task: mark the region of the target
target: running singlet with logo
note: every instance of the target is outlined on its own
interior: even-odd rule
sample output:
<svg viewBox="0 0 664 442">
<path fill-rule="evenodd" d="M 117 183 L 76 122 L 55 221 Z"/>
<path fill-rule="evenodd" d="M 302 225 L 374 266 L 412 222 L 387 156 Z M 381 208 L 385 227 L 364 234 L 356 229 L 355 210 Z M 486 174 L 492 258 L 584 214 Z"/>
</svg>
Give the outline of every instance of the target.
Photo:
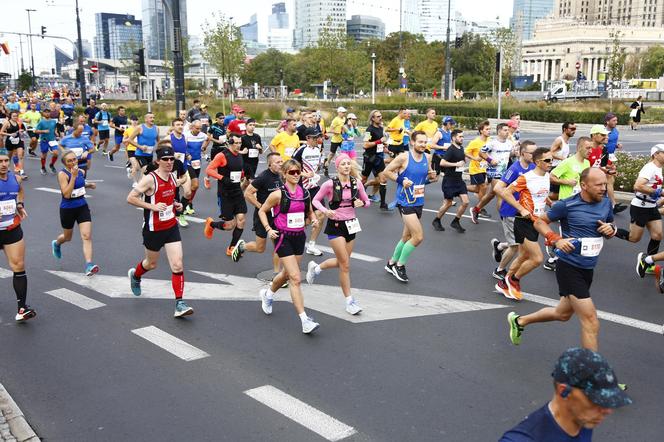
<svg viewBox="0 0 664 442">
<path fill-rule="evenodd" d="M 488 176 L 492 178 L 500 178 L 505 171 L 507 170 L 510 156 L 513 145 L 509 140 L 501 141 L 496 138 L 488 141 L 486 145 L 480 150 L 498 163 L 494 167 L 489 163 L 486 170 Z"/>
<path fill-rule="evenodd" d="M 442 155 L 445 151 L 451 144 L 451 132 L 445 130 L 441 128 L 437 130 L 441 133 L 441 138 L 437 142 L 435 147 L 434 145 L 434 150 L 438 155 Z"/>
<path fill-rule="evenodd" d="M 313 173 L 312 179 L 302 176 L 302 184 L 305 189 L 311 189 L 319 185 L 320 177 L 316 172 L 318 171 L 322 157 L 320 150 L 316 146 L 316 149 L 306 145 L 296 151 L 292 158 L 302 164 L 303 172 Z"/>
<path fill-rule="evenodd" d="M 187 153 L 190 157 L 188 161 L 187 165 L 191 165 L 193 169 L 201 169 L 202 147 L 207 139 L 207 135 L 201 131 L 195 135 L 188 131 L 185 135 L 186 139 Z"/>
<path fill-rule="evenodd" d="M 75 179 L 74 187 L 69 198 L 62 196 L 60 208 L 68 209 L 81 207 L 87 204 L 85 197 L 86 192 L 85 183 L 85 173 L 80 169 Z M 69 181 L 72 179 L 71 173 L 65 169 L 61 169 L 67 176 Z"/>
<path fill-rule="evenodd" d="M 183 134 L 180 138 L 176 137 L 174 131 L 170 136 L 171 145 L 174 151 L 174 155 L 175 159 L 179 161 L 184 165 L 187 151 L 187 144 L 185 136 Z"/>
<path fill-rule="evenodd" d="M 661 188 L 663 183 L 662 168 L 657 167 L 653 162 L 648 162 L 640 171 L 637 179 L 647 179 L 646 186 L 647 186 L 653 189 Z M 631 205 L 639 207 L 650 208 L 656 207 L 656 200 L 651 196 L 637 191 L 631 202 Z"/>
<path fill-rule="evenodd" d="M 0 179 L 0 230 L 11 230 L 17 227 L 20 223 L 20 217 L 17 213 L 17 202 L 16 200 L 20 190 L 20 185 L 14 173 L 8 171 L 6 180 Z"/>
<path fill-rule="evenodd" d="M 164 203 L 168 207 L 163 211 L 154 211 L 150 209 L 144 209 L 144 222 L 143 229 L 151 231 L 161 231 L 169 229 L 177 225 L 177 221 L 175 217 L 175 212 L 174 203 L 177 185 L 175 179 L 172 174 L 168 174 L 167 180 L 162 179 L 155 171 L 148 173 L 154 179 L 154 190 L 152 196 L 144 195 L 144 202 L 155 205 L 159 203 Z"/>
<path fill-rule="evenodd" d="M 277 230 L 281 232 L 288 232 L 293 233 L 304 232 L 306 225 L 306 221 L 307 213 L 305 213 L 307 196 L 303 187 L 298 184 L 294 193 L 289 192 L 286 186 L 281 187 L 281 192 L 287 192 L 287 196 L 282 196 L 282 198 L 287 197 L 290 201 L 289 208 L 287 213 L 281 213 L 279 204 L 273 208 L 274 220 L 274 224 Z"/>
<path fill-rule="evenodd" d="M 522 166 L 520 161 L 517 161 L 508 168 L 501 178 L 501 180 L 508 186 L 518 179 L 519 177 L 535 168 L 534 164 L 530 163 L 526 169 Z M 503 200 L 501 203 L 499 210 L 499 215 L 504 218 L 507 217 L 515 217 L 517 214 L 517 209 Z M 519 201 L 519 193 L 515 192 L 513 195 L 516 200 Z"/>
<path fill-rule="evenodd" d="M 548 196 L 550 187 L 549 172 L 542 176 L 537 175 L 534 170 L 532 170 L 518 177 L 513 187 L 514 191 L 519 192 L 519 203 L 534 216 L 539 217 L 545 213 L 546 203 Z"/>
<path fill-rule="evenodd" d="M 152 157 L 155 148 L 157 144 L 158 130 L 156 126 L 149 127 L 144 124 L 141 125 L 142 133 L 138 134 L 136 141 L 139 146 L 145 147 L 145 151 L 141 148 L 137 147 L 135 156 L 148 157 Z"/>
<path fill-rule="evenodd" d="M 425 154 L 418 163 L 414 158 L 409 150 L 408 155 L 408 163 L 406 169 L 398 175 L 410 180 L 413 184 L 408 188 L 404 188 L 402 184 L 398 183 L 396 189 L 397 205 L 404 207 L 415 207 L 424 205 L 424 191 L 428 176 L 428 160 Z"/>
</svg>

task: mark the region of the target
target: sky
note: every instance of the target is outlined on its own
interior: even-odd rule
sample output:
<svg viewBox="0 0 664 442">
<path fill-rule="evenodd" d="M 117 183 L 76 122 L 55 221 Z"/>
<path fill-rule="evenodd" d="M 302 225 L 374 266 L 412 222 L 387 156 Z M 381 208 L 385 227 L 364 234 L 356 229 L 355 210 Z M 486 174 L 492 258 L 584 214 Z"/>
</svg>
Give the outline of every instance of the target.
<svg viewBox="0 0 664 442">
<path fill-rule="evenodd" d="M 40 34 L 41 26 L 46 26 L 47 34 L 65 37 L 76 40 L 75 0 L 30 0 L 14 1 L 2 0 L 3 19 L 0 34 L 0 42 L 8 41 L 11 52 L 10 57 L 0 52 L 0 71 L 14 74 L 20 64 L 20 52 L 19 37 L 2 32 L 28 32 L 28 14 L 25 9 L 36 9 L 30 13 L 33 34 Z M 92 45 L 95 32 L 95 13 L 102 12 L 131 14 L 141 18 L 141 0 L 115 0 L 107 2 L 101 2 L 97 0 L 79 0 L 82 32 L 83 39 L 89 41 Z M 456 0 L 458 9 L 465 18 L 474 21 L 495 20 L 498 16 L 500 22 L 506 27 L 512 14 L 513 0 Z M 385 21 L 387 33 L 398 31 L 399 0 L 349 0 L 347 15 L 357 14 L 376 15 Z M 230 0 L 219 1 L 209 0 L 187 0 L 189 34 L 201 34 L 205 22 L 213 12 L 224 12 L 224 6 L 230 4 Z M 54 67 L 53 46 L 55 43 L 66 52 L 71 53 L 71 44 L 65 40 L 42 39 L 38 37 L 32 37 L 36 74 L 43 70 L 49 71 Z M 271 12 L 271 5 L 278 0 L 242 0 L 242 8 L 234 7 L 232 13 L 227 13 L 237 25 L 247 23 L 251 14 L 262 11 L 265 16 Z M 27 40 L 23 37 L 23 61 L 26 67 L 30 65 Z"/>
</svg>

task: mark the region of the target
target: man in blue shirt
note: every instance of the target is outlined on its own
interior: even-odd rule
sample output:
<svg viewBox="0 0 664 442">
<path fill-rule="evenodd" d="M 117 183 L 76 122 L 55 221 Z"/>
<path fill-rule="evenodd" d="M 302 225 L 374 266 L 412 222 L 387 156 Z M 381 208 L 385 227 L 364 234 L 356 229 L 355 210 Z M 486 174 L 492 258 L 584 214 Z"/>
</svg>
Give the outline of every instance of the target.
<svg viewBox="0 0 664 442">
<path fill-rule="evenodd" d="M 551 401 L 529 415 L 523 421 L 503 435 L 498 442 L 563 442 L 572 441 L 591 442 L 593 429 L 617 408 L 631 404 L 633 400 L 621 389 L 613 370 L 604 357 L 593 351 L 581 348 L 570 348 L 563 353 L 558 360 L 552 373 L 554 381 L 554 394 Z"/>
<path fill-rule="evenodd" d="M 71 134 L 66 136 L 60 140 L 60 148 L 63 154 L 65 150 L 70 150 L 74 152 L 78 161 L 79 168 L 85 172 L 87 178 L 94 148 L 94 145 L 88 136 L 84 136 L 84 125 L 79 123 L 80 124 L 75 125 Z"/>
<path fill-rule="evenodd" d="M 618 117 L 613 113 L 610 112 L 605 115 L 605 126 L 608 133 L 607 141 L 605 146 L 609 161 L 614 164 L 617 164 L 616 150 L 622 150 L 622 144 L 618 142 L 619 138 L 619 131 L 617 127 L 618 123 Z M 615 174 L 611 174 L 607 176 L 608 182 L 608 192 L 613 193 L 615 178 Z M 618 213 L 625 210 L 627 206 L 621 203 L 616 203 L 614 209 L 614 213 Z"/>
<path fill-rule="evenodd" d="M 103 154 L 106 155 L 110 137 L 110 122 L 112 118 L 111 114 L 108 110 L 108 105 L 102 102 L 101 109 L 94 117 L 94 123 L 96 124 L 99 136 L 98 148 L 103 145 Z"/>
<path fill-rule="evenodd" d="M 558 283 L 560 300 L 556 307 L 547 307 L 522 317 L 513 312 L 509 312 L 510 339 L 514 345 L 519 345 L 524 327 L 532 323 L 555 321 L 568 321 L 575 313 L 581 322 L 581 346 L 596 351 L 598 347 L 599 324 L 595 307 L 591 298 L 589 290 L 604 238 L 612 238 L 617 232 L 617 228 L 613 223 L 613 213 L 610 200 L 606 196 L 606 174 L 599 168 L 587 168 L 581 174 L 580 179 L 581 193 L 555 203 L 547 213 L 534 220 L 534 226 L 546 239 L 546 244 L 554 246 L 559 259 L 556 268 L 556 278 Z M 560 221 L 562 237 L 550 229 L 549 222 Z"/>
<path fill-rule="evenodd" d="M 41 174 L 46 176 L 46 161 L 48 152 L 50 151 L 52 155 L 50 165 L 50 169 L 52 173 L 57 174 L 55 166 L 58 156 L 58 144 L 56 140 L 56 131 L 57 119 L 52 119 L 50 110 L 46 110 L 42 112 L 43 116 L 35 128 L 35 133 L 40 135 L 40 144 L 39 144 L 41 155 Z"/>
</svg>

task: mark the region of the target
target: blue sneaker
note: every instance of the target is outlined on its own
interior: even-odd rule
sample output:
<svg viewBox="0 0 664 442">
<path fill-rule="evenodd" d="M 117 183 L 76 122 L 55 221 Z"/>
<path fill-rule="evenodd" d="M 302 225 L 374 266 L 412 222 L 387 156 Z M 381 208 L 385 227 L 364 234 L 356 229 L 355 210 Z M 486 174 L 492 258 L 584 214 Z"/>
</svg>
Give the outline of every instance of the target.
<svg viewBox="0 0 664 442">
<path fill-rule="evenodd" d="M 90 261 L 86 266 L 85 272 L 86 276 L 91 276 L 99 272 L 99 266 L 91 262 Z"/>
<path fill-rule="evenodd" d="M 140 296 L 141 294 L 141 281 L 138 277 L 137 279 L 134 275 L 135 273 L 135 268 L 131 268 L 128 272 L 128 276 L 130 280 L 130 285 L 132 292 L 134 296 Z"/>
<path fill-rule="evenodd" d="M 52 242 L 52 252 L 53 256 L 57 259 L 61 259 L 62 256 L 61 251 L 61 245 L 57 244 L 57 242 L 58 241 L 54 240 Z"/>
<path fill-rule="evenodd" d="M 190 315 L 194 313 L 194 312 L 193 308 L 189 307 L 183 300 L 177 300 L 176 303 L 174 317 L 181 317 Z"/>
<path fill-rule="evenodd" d="M 376 194 L 369 196 L 369 200 L 372 202 L 380 202 L 380 195 Z"/>
<path fill-rule="evenodd" d="M 395 210 L 397 205 L 397 201 L 395 200 L 388 204 L 388 210 L 391 211 Z"/>
</svg>

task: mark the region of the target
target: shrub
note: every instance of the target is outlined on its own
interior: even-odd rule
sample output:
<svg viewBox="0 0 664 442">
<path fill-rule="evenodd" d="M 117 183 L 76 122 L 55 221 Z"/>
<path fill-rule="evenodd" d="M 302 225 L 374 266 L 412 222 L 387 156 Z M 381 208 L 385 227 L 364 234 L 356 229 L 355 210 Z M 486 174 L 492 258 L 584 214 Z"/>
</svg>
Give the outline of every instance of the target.
<svg viewBox="0 0 664 442">
<path fill-rule="evenodd" d="M 621 152 L 616 154 L 618 159 L 616 179 L 614 189 L 618 191 L 633 192 L 634 184 L 642 167 L 650 160 L 650 157 L 643 155 L 632 155 Z"/>
</svg>

